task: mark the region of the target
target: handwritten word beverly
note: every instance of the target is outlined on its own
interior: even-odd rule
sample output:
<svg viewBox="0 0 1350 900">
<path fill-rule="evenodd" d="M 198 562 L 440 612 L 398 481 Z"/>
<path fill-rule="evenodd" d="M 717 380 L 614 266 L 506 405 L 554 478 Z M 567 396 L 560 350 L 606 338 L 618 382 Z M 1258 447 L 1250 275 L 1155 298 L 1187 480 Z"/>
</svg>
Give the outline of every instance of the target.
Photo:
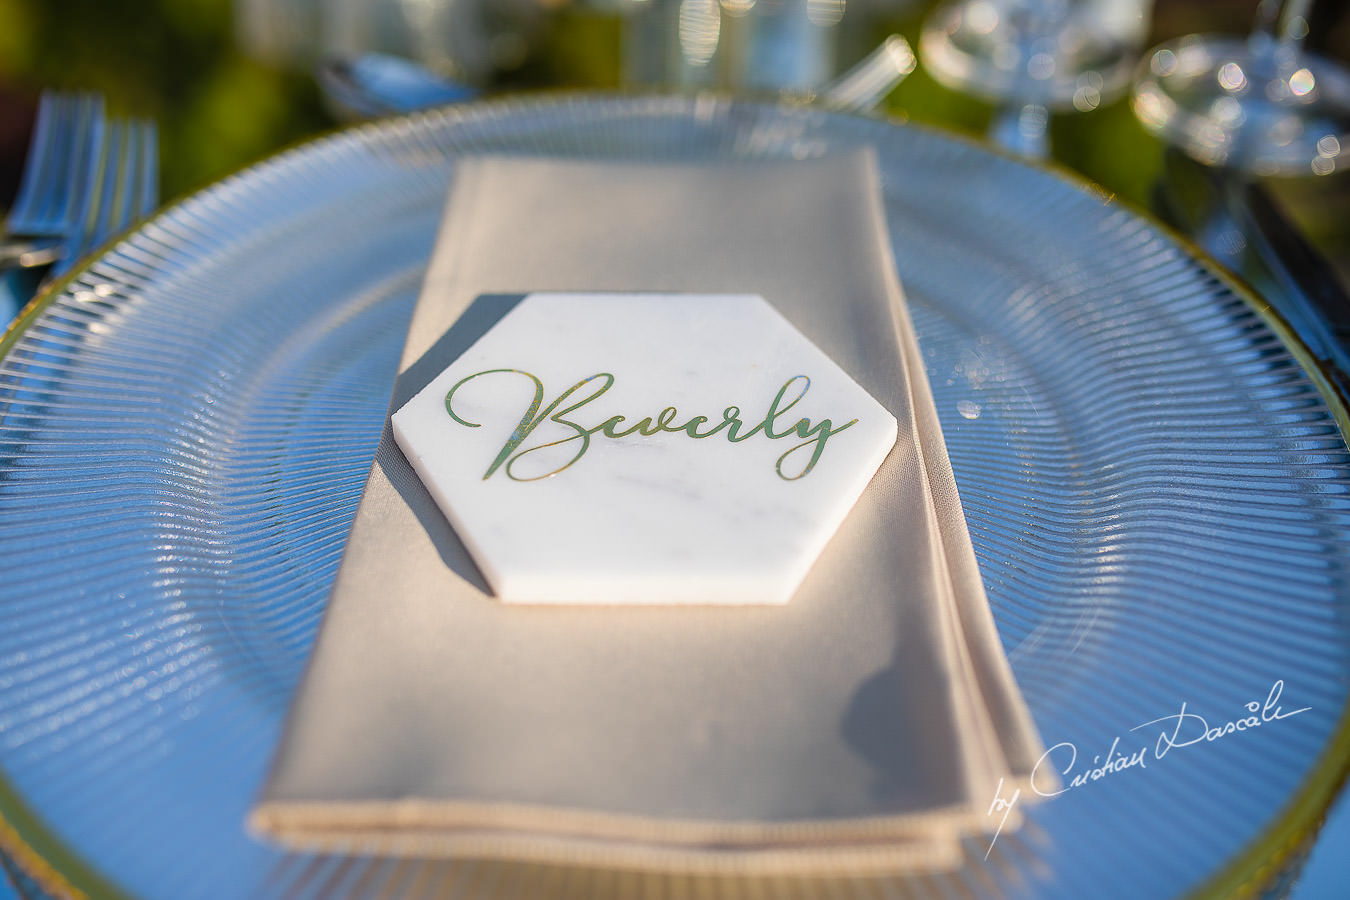
<svg viewBox="0 0 1350 900">
<path fill-rule="evenodd" d="M 468 383 L 484 377 L 508 374 L 524 377 L 534 384 L 534 397 L 483 476 L 485 481 L 501 468 L 512 481 L 535 481 L 554 476 L 578 462 L 590 448 L 593 436 L 618 439 L 636 436 L 648 437 L 661 433 L 682 433 L 698 441 L 722 434 L 732 443 L 742 442 L 761 434 L 772 441 L 795 436 L 801 439 L 779 456 L 774 469 L 783 480 L 793 481 L 808 475 L 821 458 L 828 440 L 858 422 L 856 418 L 836 427 L 828 417 L 813 424 L 809 418 L 798 418 L 792 425 L 780 426 L 779 422 L 809 391 L 810 379 L 803 374 L 787 379 L 769 404 L 766 413 L 756 424 L 747 428 L 739 406 L 727 406 L 715 424 L 705 415 L 695 415 L 680 422 L 681 414 L 674 406 L 667 406 L 658 413 L 625 425 L 629 417 L 617 414 L 590 426 L 577 421 L 585 407 L 603 396 L 615 383 L 615 375 L 601 371 L 572 385 L 545 406 L 546 391 L 539 377 L 517 369 L 503 368 L 479 372 L 459 380 L 445 395 L 446 412 L 459 424 L 473 428 L 481 427 L 457 414 L 453 406 L 456 393 Z M 564 447 L 572 451 L 570 458 L 542 474 L 520 475 L 515 469 L 523 458 Z M 520 449 L 532 433 L 546 421 L 568 428 L 569 436 Z M 803 460 L 799 469 L 790 475 L 791 464 Z"/>
</svg>

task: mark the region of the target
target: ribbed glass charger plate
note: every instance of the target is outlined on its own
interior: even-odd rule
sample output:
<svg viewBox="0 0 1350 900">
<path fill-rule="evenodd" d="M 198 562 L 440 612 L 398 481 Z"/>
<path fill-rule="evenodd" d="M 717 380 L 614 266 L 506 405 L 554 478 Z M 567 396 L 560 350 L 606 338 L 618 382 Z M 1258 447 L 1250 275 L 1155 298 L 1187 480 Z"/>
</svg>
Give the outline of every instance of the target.
<svg viewBox="0 0 1350 900">
<path fill-rule="evenodd" d="M 1243 884 L 1313 825 L 1339 774 L 1350 660 L 1350 459 L 1339 423 L 1344 411 L 1300 362 L 1298 344 L 1198 258 L 1142 218 L 1063 178 L 931 132 L 860 118 L 713 100 L 553 98 L 476 106 L 344 132 L 288 153 L 170 208 L 32 308 L 4 340 L 0 382 L 0 841 L 52 887 L 141 898 L 807 896 L 1159 898 Z M 890 230 L 991 602 L 1016 673 L 1068 790 L 1033 809 L 1018 833 L 970 838 L 961 871 L 915 879 L 743 882 L 504 865 L 287 856 L 252 840 L 243 829 L 318 623 L 385 414 L 400 345 L 457 159 L 477 152 L 680 159 L 812 156 L 867 143 L 879 152 Z M 1205 741 L 1202 730 L 1251 716 L 1231 733 Z"/>
</svg>

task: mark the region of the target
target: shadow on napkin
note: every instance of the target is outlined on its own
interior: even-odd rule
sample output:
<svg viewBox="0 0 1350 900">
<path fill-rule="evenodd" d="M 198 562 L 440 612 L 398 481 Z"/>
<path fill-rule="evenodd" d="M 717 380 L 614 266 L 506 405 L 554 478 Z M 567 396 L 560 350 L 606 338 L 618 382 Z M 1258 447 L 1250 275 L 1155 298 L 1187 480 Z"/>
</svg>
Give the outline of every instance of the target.
<svg viewBox="0 0 1350 900">
<path fill-rule="evenodd" d="M 891 666 L 879 671 L 861 684 L 851 698 L 839 728 L 847 744 L 874 768 L 873 795 L 879 802 L 913 801 L 912 773 L 923 768 L 924 757 L 912 732 L 912 724 L 923 712 L 906 705 L 906 700 L 913 695 L 906 688 L 929 676 L 908 655 L 901 652 Z"/>
<path fill-rule="evenodd" d="M 485 595 L 491 596 L 493 592 L 471 558 L 463 544 L 394 440 L 390 426 L 387 422 L 374 460 L 427 533 L 442 561 L 457 575 Z M 391 409 L 399 409 L 425 387 L 491 329 L 525 297 L 524 293 L 479 295 L 469 306 L 453 326 L 399 376 L 394 387 Z"/>
</svg>

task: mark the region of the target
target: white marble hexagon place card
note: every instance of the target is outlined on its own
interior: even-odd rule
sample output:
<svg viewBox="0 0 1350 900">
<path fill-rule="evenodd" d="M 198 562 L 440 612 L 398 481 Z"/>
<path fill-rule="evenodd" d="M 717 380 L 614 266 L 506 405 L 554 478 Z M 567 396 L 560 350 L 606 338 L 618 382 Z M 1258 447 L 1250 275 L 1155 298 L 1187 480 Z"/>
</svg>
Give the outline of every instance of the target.
<svg viewBox="0 0 1350 900">
<path fill-rule="evenodd" d="M 526 297 L 392 417 L 394 437 L 500 599 L 508 603 L 663 604 L 786 604 L 894 444 L 898 427 L 894 417 L 760 297 L 751 295 L 539 293 Z"/>
</svg>

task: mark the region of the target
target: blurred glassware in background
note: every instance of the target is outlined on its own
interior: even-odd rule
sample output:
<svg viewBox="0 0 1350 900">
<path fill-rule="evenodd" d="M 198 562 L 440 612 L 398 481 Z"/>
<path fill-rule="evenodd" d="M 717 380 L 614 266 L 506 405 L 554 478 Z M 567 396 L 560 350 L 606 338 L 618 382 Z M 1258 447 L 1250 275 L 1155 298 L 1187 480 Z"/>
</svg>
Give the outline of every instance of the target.
<svg viewBox="0 0 1350 900">
<path fill-rule="evenodd" d="M 632 0 L 624 12 L 623 70 L 626 82 L 635 85 L 722 88 L 770 91 L 777 89 L 806 92 L 825 81 L 834 70 L 837 36 L 845 9 L 843 0 L 723 0 Z"/>
<path fill-rule="evenodd" d="M 1330 379 L 1350 390 L 1350 291 L 1330 262 L 1300 234 L 1272 192 L 1275 182 L 1328 176 L 1343 168 L 1350 148 L 1350 73 L 1340 64 L 1306 49 L 1312 0 L 1264 0 L 1258 7 L 1255 28 L 1247 38 L 1195 33 L 1157 46 L 1138 69 L 1131 106 L 1142 125 L 1170 144 L 1150 205 L 1160 217 L 1189 235 L 1215 259 L 1253 285 L 1306 342 Z"/>
<path fill-rule="evenodd" d="M 500 74 L 523 66 L 546 41 L 560 13 L 575 12 L 609 17 L 620 23 L 623 82 L 638 88 L 714 89 L 734 92 L 812 94 L 877 47 L 882 32 L 876 23 L 891 21 L 917 0 L 235 0 L 236 29 L 240 43 L 252 57 L 277 65 L 307 69 L 320 60 L 355 60 L 369 53 L 405 59 L 465 86 L 487 86 Z M 884 56 L 869 71 L 873 78 L 884 68 Z"/>
<path fill-rule="evenodd" d="M 474 99 L 479 93 L 474 89 L 442 77 L 412 61 L 377 53 L 368 53 L 351 58 L 342 57 L 324 61 L 317 69 L 316 76 L 327 106 L 341 120 L 348 121 L 419 110 Z M 912 49 L 902 36 L 893 34 L 849 70 L 817 88 L 811 98 L 831 109 L 864 113 L 871 112 L 891 90 L 914 70 L 916 62 Z"/>
<path fill-rule="evenodd" d="M 1330 175 L 1350 150 L 1350 73 L 1341 65 L 1305 49 L 1311 0 L 1262 0 L 1253 32 L 1245 39 L 1218 35 L 1190 35 L 1157 47 L 1140 70 L 1133 94 L 1133 108 L 1142 125 L 1203 163 L 1256 175 Z"/>
<path fill-rule="evenodd" d="M 431 69 L 471 83 L 484 83 L 496 72 L 522 65 L 553 12 L 567 0 L 235 0 L 236 32 L 241 45 L 256 58 L 280 65 L 306 68 L 323 57 L 352 57 L 371 51 L 412 59 Z"/>
<path fill-rule="evenodd" d="M 1282 311 L 1296 325 L 1315 332 L 1323 325 L 1341 326 L 1335 308 L 1350 301 L 1318 302 L 1324 294 L 1344 299 L 1346 290 L 1332 277 L 1309 280 L 1311 270 L 1300 252 L 1287 250 L 1281 242 L 1256 240 L 1274 208 L 1263 197 L 1260 179 L 1328 176 L 1343 167 L 1350 150 L 1350 74 L 1343 65 L 1306 49 L 1312 0 L 1262 0 L 1253 32 L 1246 38 L 1204 34 L 1186 36 L 1155 47 L 1135 79 L 1132 107 L 1141 124 L 1173 146 L 1150 204 L 1159 215 L 1189 234 L 1216 259 L 1274 296 L 1290 296 L 1298 303 Z M 1330 340 L 1328 356 L 1350 372 L 1350 357 Z"/>
<path fill-rule="evenodd" d="M 1047 128 L 1051 112 L 1090 112 L 1122 93 L 1128 84 L 1149 26 L 1152 0 L 951 0 L 935 9 L 924 23 L 919 50 L 926 69 L 940 83 L 1002 105 L 1004 112 L 995 118 L 989 136 L 997 142 L 1029 157 L 1048 155 Z"/>
<path fill-rule="evenodd" d="M 707 88 L 740 92 L 814 94 L 875 45 L 870 28 L 878 21 L 914 4 L 902 0 L 644 0 L 610 0 L 623 16 L 623 70 L 625 83 L 638 87 Z M 873 75 L 885 67 L 873 67 Z"/>
</svg>

